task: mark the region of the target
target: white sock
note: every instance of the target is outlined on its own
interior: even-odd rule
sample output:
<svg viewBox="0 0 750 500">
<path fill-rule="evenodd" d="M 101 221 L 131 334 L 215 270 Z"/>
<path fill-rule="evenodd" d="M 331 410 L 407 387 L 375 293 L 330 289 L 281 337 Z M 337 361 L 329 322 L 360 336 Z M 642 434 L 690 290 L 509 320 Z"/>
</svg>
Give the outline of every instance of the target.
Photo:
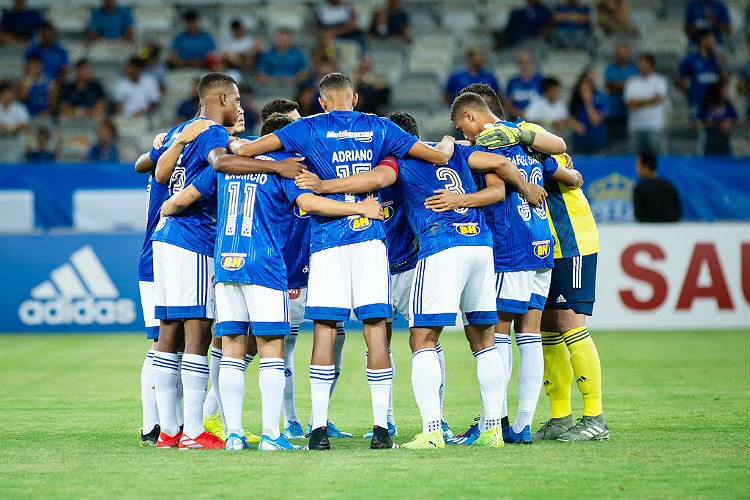
<svg viewBox="0 0 750 500">
<path fill-rule="evenodd" d="M 203 414 L 209 416 L 220 412 L 219 389 L 219 371 L 222 354 L 222 350 L 212 346 L 210 350 L 209 379 L 210 377 L 211 386 L 206 396 L 203 408 Z"/>
<path fill-rule="evenodd" d="M 515 340 L 520 352 L 520 360 L 518 382 L 518 412 L 512 426 L 514 432 L 520 433 L 526 425 L 531 425 L 541 389 L 543 380 L 544 360 L 540 333 L 515 333 Z"/>
<path fill-rule="evenodd" d="M 291 421 L 300 422 L 296 413 L 295 399 L 294 362 L 294 351 L 298 337 L 299 326 L 292 326 L 290 334 L 285 336 L 284 341 L 284 346 L 285 384 L 283 394 L 282 411 L 285 427 Z"/>
<path fill-rule="evenodd" d="M 178 422 L 176 410 L 177 406 L 177 384 L 179 377 L 177 354 L 155 351 L 152 365 L 156 402 L 160 421 L 161 431 L 170 436 L 176 435 L 179 430 L 180 425 Z"/>
<path fill-rule="evenodd" d="M 411 377 L 415 398 L 423 420 L 423 434 L 441 429 L 441 420 L 439 400 L 440 372 L 439 358 L 435 349 L 430 348 L 414 351 L 412 358 L 412 370 Z"/>
<path fill-rule="evenodd" d="M 335 369 L 334 365 L 310 365 L 311 403 L 312 401 L 311 423 L 312 429 L 327 426 L 328 407 L 330 398 L 330 388 L 335 376 Z"/>
<path fill-rule="evenodd" d="M 207 356 L 185 353 L 182 360 L 181 375 L 183 385 L 184 399 L 184 434 L 193 439 L 197 437 L 205 431 L 203 424 L 203 405 L 206 395 L 209 376 L 208 360 Z"/>
<path fill-rule="evenodd" d="M 177 385 L 176 402 L 175 412 L 179 426 L 183 428 L 184 422 L 184 396 L 183 383 L 181 378 L 178 373 Z M 178 366 L 178 370 L 181 372 L 183 352 L 177 352 Z"/>
<path fill-rule="evenodd" d="M 503 387 L 503 383 L 505 379 L 502 360 L 495 346 L 473 352 L 477 363 L 477 378 L 479 383 L 482 406 L 482 414 L 480 420 L 482 424 L 479 430 L 484 431 L 493 427 L 499 427 L 501 423 L 502 400 L 504 395 Z"/>
<path fill-rule="evenodd" d="M 149 432 L 159 423 L 158 410 L 156 402 L 156 397 L 152 367 L 152 362 L 154 354 L 154 349 L 149 349 L 142 365 L 141 376 L 142 422 L 142 431 L 144 434 Z"/>
<path fill-rule="evenodd" d="M 284 370 L 284 360 L 281 358 L 261 358 L 259 368 L 259 385 L 261 394 L 262 412 L 262 423 L 263 427 L 262 434 L 272 439 L 276 439 L 280 436 L 279 427 L 279 420 L 283 397 L 283 390 L 285 381 Z"/>
<path fill-rule="evenodd" d="M 446 377 L 445 374 L 445 359 L 442 347 L 439 341 L 436 345 L 436 350 L 440 364 L 441 374 L 441 384 L 439 390 L 440 403 L 441 415 L 441 420 L 443 420 L 442 412 L 444 399 L 444 393 Z"/>
<path fill-rule="evenodd" d="M 389 394 L 389 399 L 387 415 L 387 422 L 395 426 L 395 421 L 393 405 L 393 383 L 391 383 L 391 388 Z M 392 373 L 392 377 L 395 377 L 395 365 L 390 347 L 389 350 L 389 356 L 391 365 Z"/>
<path fill-rule="evenodd" d="M 255 355 L 246 354 L 244 360 L 245 358 L 245 369 L 247 369 L 254 359 Z"/>
<path fill-rule="evenodd" d="M 510 335 L 499 334 L 495 333 L 495 344 L 499 354 L 503 361 L 505 378 L 503 385 L 504 385 L 504 396 L 502 404 L 502 417 L 508 417 L 507 401 L 507 391 L 512 372 L 513 363 L 512 354 L 512 349 Z"/>
<path fill-rule="evenodd" d="M 245 368 L 244 360 L 240 359 L 223 356 L 220 363 L 219 385 L 223 400 L 224 416 L 224 421 L 227 434 L 232 433 L 236 433 L 239 437 L 244 437 L 244 430 L 242 424 L 242 409 L 244 396 L 245 382 L 244 374 Z"/>
<path fill-rule="evenodd" d="M 366 371 L 367 380 L 370 387 L 373 412 L 373 425 L 387 429 L 387 420 L 389 397 L 391 392 L 393 377 L 393 372 L 392 368 L 380 369 L 371 369 L 367 368 Z"/>
<path fill-rule="evenodd" d="M 337 323 L 337 335 L 334 344 L 333 353 L 335 372 L 335 376 L 330 389 L 329 400 L 332 396 L 341 372 L 342 357 L 343 353 L 343 348 L 345 340 L 345 332 L 343 323 Z"/>
</svg>

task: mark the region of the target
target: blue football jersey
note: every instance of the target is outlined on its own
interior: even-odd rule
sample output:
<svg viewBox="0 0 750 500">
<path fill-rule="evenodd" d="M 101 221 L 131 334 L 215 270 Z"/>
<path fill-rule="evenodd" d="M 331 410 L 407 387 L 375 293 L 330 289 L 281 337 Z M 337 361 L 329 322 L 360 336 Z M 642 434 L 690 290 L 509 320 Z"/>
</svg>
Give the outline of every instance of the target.
<svg viewBox="0 0 750 500">
<path fill-rule="evenodd" d="M 139 260 L 139 281 L 146 281 L 150 282 L 154 280 L 153 269 L 153 258 L 151 238 L 159 219 L 161 206 L 169 198 L 168 189 L 168 185 L 157 182 L 153 176 L 149 176 L 149 180 L 146 192 L 147 208 L 146 231 Z"/>
<path fill-rule="evenodd" d="M 456 144 L 451 160 L 445 165 L 436 166 L 417 159 L 403 159 L 399 161 L 399 175 L 393 189 L 396 200 L 401 200 L 403 205 L 407 210 L 407 217 L 412 228 L 419 238 L 419 255 L 420 259 L 454 246 L 492 246 L 492 236 L 486 224 L 481 210 L 465 208 L 439 213 L 434 212 L 424 206 L 425 199 L 433 195 L 436 189 L 445 189 L 458 193 L 476 193 L 475 185 L 468 163 L 468 158 L 474 149 Z"/>
<path fill-rule="evenodd" d="M 418 140 L 387 119 L 355 111 L 333 111 L 303 118 L 274 132 L 282 143 L 286 151 L 298 153 L 305 157 L 309 168 L 323 180 L 346 177 L 357 173 L 371 170 L 385 156 L 403 157 Z M 315 252 L 326 248 L 385 238 L 383 223 L 358 216 L 340 217 L 333 218 L 313 216 L 311 231 L 311 252 Z M 326 197 L 341 201 L 361 201 L 365 195 L 333 194 Z"/>
<path fill-rule="evenodd" d="M 390 186 L 380 190 L 380 196 L 385 218 L 384 223 L 387 241 L 390 273 L 397 274 L 415 268 L 418 260 L 419 247 L 417 239 L 409 223 L 406 213 L 407 209 L 402 200 L 396 198 L 393 190 Z"/>
<path fill-rule="evenodd" d="M 288 289 L 307 287 L 308 280 L 310 251 L 311 215 L 300 210 L 298 206 L 294 205 L 291 209 L 291 214 L 289 227 L 288 238 L 283 250 L 283 255 L 287 270 Z"/>
<path fill-rule="evenodd" d="M 485 217 L 493 235 L 493 249 L 496 272 L 510 272 L 554 267 L 553 251 L 554 243 L 544 205 L 534 208 L 510 185 L 506 185 L 506 196 L 505 200 L 484 208 Z M 489 150 L 477 146 L 476 150 L 484 150 L 505 156 L 519 169 L 524 180 L 543 186 L 543 178 L 555 172 L 557 165 L 553 158 L 548 161 L 540 162 L 535 155 L 530 155 L 530 150 L 520 145 Z M 484 174 L 476 177 L 479 185 L 484 187 Z M 509 126 L 516 126 L 508 122 L 499 122 Z"/>
<path fill-rule="evenodd" d="M 164 222 L 156 228 L 152 240 L 165 242 L 204 255 L 213 255 L 215 236 L 215 199 L 205 196 L 189 207 L 182 213 L 164 218 Z M 229 135 L 226 129 L 218 125 L 214 125 L 186 145 L 177 162 L 169 183 L 169 195 L 179 192 L 196 180 L 205 169 L 212 169 L 207 160 L 208 154 L 217 147 L 227 147 Z M 150 153 L 151 159 L 156 163 L 159 158 L 174 141 L 176 136 L 191 120 L 176 126 L 169 131 L 160 150 L 152 149 Z"/>
<path fill-rule="evenodd" d="M 218 207 L 216 242 L 214 254 L 215 269 L 214 282 L 250 283 L 278 290 L 287 290 L 287 271 L 283 255 L 283 249 L 287 241 L 293 204 L 297 197 L 305 192 L 297 187 L 292 179 L 285 179 L 273 174 L 230 175 L 217 173 L 210 167 L 192 185 L 205 196 L 215 189 Z M 289 153 L 275 152 L 256 157 L 265 160 L 279 160 L 289 157 Z"/>
</svg>

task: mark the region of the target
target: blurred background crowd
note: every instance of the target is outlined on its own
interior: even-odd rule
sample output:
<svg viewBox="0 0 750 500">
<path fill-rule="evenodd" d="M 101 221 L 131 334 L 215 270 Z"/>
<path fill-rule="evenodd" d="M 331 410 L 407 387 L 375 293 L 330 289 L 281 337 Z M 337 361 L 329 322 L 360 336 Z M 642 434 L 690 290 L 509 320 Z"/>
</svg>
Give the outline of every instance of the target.
<svg viewBox="0 0 750 500">
<path fill-rule="evenodd" d="M 360 94 L 359 111 L 383 114 L 397 109 L 415 115 L 427 140 L 454 132 L 447 109 L 457 91 L 475 81 L 490 84 L 502 97 L 508 120 L 520 117 L 539 123 L 565 137 L 573 154 L 617 154 L 650 151 L 661 154 L 750 156 L 748 121 L 750 114 L 750 0 L 402 0 L 267 0 L 184 0 L 178 5 L 150 0 L 5 0 L 0 29 L 0 161 L 133 161 L 155 134 L 195 115 L 198 104 L 195 88 L 198 78 L 208 70 L 230 72 L 240 84 L 249 134 L 258 132 L 258 110 L 269 98 L 282 97 L 298 100 L 302 116 L 319 112 L 316 84 L 321 76 L 336 69 L 352 74 Z"/>
</svg>

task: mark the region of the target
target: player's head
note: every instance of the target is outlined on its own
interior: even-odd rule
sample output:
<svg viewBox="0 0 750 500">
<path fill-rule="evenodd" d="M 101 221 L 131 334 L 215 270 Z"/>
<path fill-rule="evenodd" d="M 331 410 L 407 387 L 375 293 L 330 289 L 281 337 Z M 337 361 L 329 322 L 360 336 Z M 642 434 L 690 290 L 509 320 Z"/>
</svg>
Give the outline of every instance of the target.
<svg viewBox="0 0 750 500">
<path fill-rule="evenodd" d="M 262 109 L 260 115 L 261 121 L 264 122 L 270 116 L 275 113 L 285 114 L 295 121 L 301 118 L 299 111 L 299 104 L 294 101 L 286 99 L 275 99 L 265 104 Z"/>
<path fill-rule="evenodd" d="M 712 51 L 716 44 L 716 38 L 714 34 L 711 30 L 707 29 L 701 29 L 696 32 L 695 35 L 696 44 L 700 52 L 701 51 Z"/>
<path fill-rule="evenodd" d="M 266 135 L 282 128 L 294 122 L 292 118 L 285 114 L 279 113 L 272 113 L 263 123 L 261 129 L 261 136 Z"/>
<path fill-rule="evenodd" d="M 245 124 L 244 111 L 240 105 L 238 112 L 237 120 L 232 128 L 228 130 L 230 134 L 236 136 L 240 134 L 245 131 Z"/>
<path fill-rule="evenodd" d="M 240 106 L 240 95 L 235 81 L 229 74 L 214 72 L 204 74 L 198 85 L 198 92 L 202 109 L 205 116 L 226 127 L 233 127 L 238 119 Z"/>
<path fill-rule="evenodd" d="M 656 176 L 657 164 L 657 158 L 654 152 L 649 150 L 643 150 L 636 157 L 636 174 L 641 178 L 651 178 Z"/>
<path fill-rule="evenodd" d="M 348 75 L 338 72 L 329 73 L 322 77 L 319 83 L 319 91 L 320 95 L 319 100 L 320 106 L 327 112 L 333 110 L 336 103 L 346 106 L 349 109 L 355 109 L 358 99 L 358 95 L 354 91 L 354 87 L 351 79 Z"/>
<path fill-rule="evenodd" d="M 416 120 L 411 114 L 404 112 L 394 112 L 388 115 L 388 119 L 398 126 L 406 132 L 419 138 L 419 132 L 418 125 Z"/>
<path fill-rule="evenodd" d="M 505 113 L 500 98 L 491 86 L 487 84 L 477 83 L 473 83 L 463 88 L 458 95 L 469 92 L 476 93 L 482 97 L 492 113 L 502 120 L 505 120 Z"/>
<path fill-rule="evenodd" d="M 483 129 L 485 124 L 494 123 L 494 117 L 483 98 L 478 94 L 470 92 L 466 92 L 457 96 L 453 102 L 451 109 L 451 119 L 458 131 L 462 133 L 467 140 L 474 143 L 476 137 Z"/>
<path fill-rule="evenodd" d="M 647 53 L 643 53 L 638 56 L 637 64 L 639 71 L 642 76 L 648 76 L 653 70 L 655 63 L 655 58 L 653 54 Z"/>
</svg>

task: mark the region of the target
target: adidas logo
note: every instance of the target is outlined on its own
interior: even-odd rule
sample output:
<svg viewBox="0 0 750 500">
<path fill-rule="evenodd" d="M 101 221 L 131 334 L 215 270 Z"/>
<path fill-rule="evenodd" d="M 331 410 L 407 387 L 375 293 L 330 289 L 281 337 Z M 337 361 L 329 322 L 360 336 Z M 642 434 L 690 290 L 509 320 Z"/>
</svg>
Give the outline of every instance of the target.
<svg viewBox="0 0 750 500">
<path fill-rule="evenodd" d="M 559 295 L 556 300 L 556 303 L 562 303 L 566 302 L 566 300 L 563 295 Z"/>
<path fill-rule="evenodd" d="M 30 290 L 31 299 L 23 302 L 19 308 L 19 318 L 24 324 L 33 326 L 45 324 L 50 325 L 131 324 L 136 318 L 135 302 L 127 298 L 120 298 L 119 292 L 91 247 L 87 245 L 71 254 L 69 261 L 51 271 L 49 278 Z"/>
<path fill-rule="evenodd" d="M 577 379 L 578 384 L 579 383 L 582 383 L 587 381 L 590 379 L 586 378 L 588 377 L 582 376 Z"/>
</svg>

